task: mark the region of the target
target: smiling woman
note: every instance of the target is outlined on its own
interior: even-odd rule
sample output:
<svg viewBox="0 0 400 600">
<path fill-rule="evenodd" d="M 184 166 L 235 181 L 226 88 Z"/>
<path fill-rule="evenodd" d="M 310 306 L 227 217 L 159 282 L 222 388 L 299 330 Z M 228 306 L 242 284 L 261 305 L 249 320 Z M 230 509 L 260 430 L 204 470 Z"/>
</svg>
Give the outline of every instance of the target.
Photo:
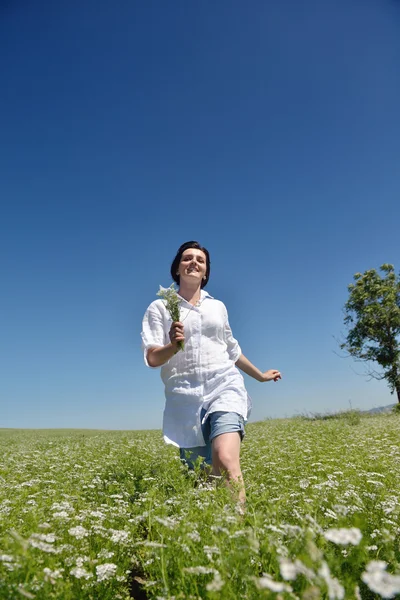
<svg viewBox="0 0 400 600">
<path fill-rule="evenodd" d="M 244 503 L 245 493 L 240 464 L 240 448 L 245 432 L 245 425 L 251 409 L 251 401 L 246 391 L 243 378 L 238 368 L 260 382 L 277 381 L 282 377 L 278 370 L 261 372 L 242 354 L 240 346 L 232 334 L 225 305 L 203 289 L 208 282 L 210 274 L 210 258 L 208 250 L 195 241 L 189 241 L 180 247 L 171 265 L 171 276 L 179 287 L 180 310 L 181 320 L 173 322 L 162 299 L 150 303 L 143 320 L 142 336 L 145 364 L 150 367 L 162 367 L 161 376 L 164 383 L 166 400 L 163 423 L 164 441 L 180 448 L 180 455 L 189 468 L 193 468 L 198 460 L 203 468 L 210 468 L 213 475 L 226 475 L 228 484 L 237 483 L 239 502 Z M 181 342 L 184 342 L 184 351 L 179 351 Z"/>
</svg>

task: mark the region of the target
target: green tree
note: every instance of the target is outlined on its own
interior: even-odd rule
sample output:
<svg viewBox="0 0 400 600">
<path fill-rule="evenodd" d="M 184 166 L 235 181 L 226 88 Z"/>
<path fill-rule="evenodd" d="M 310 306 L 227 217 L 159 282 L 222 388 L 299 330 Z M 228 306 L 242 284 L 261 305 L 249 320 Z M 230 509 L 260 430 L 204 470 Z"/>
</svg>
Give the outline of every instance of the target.
<svg viewBox="0 0 400 600">
<path fill-rule="evenodd" d="M 369 369 L 369 375 L 377 379 L 386 379 L 392 394 L 396 391 L 399 404 L 400 402 L 400 275 L 396 275 L 392 264 L 383 264 L 380 268 L 382 276 L 375 269 L 367 270 L 362 274 L 357 272 L 354 276 L 355 283 L 348 285 L 349 298 L 345 305 L 344 310 L 345 315 L 344 322 L 348 330 L 347 337 L 340 347 L 348 352 L 350 356 L 362 361 L 378 363 L 381 368 L 379 372 Z"/>
</svg>

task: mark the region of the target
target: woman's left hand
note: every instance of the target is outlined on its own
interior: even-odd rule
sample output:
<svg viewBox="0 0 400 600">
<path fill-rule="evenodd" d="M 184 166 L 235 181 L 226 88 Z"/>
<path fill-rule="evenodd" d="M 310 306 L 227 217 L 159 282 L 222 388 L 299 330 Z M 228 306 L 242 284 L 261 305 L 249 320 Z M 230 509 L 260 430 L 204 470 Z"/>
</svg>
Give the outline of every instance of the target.
<svg viewBox="0 0 400 600">
<path fill-rule="evenodd" d="M 282 379 L 281 373 L 277 370 L 275 370 L 271 369 L 263 373 L 263 377 L 262 382 L 272 381 L 272 380 L 276 382 L 280 379 Z"/>
</svg>

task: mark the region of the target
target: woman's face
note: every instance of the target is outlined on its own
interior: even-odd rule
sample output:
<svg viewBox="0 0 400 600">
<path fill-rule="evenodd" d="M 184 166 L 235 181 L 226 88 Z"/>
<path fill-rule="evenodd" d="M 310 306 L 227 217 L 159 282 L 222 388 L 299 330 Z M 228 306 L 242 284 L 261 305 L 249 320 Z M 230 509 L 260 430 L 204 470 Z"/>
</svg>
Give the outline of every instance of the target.
<svg viewBox="0 0 400 600">
<path fill-rule="evenodd" d="M 201 284 L 202 280 L 206 276 L 207 268 L 206 256 L 202 250 L 189 248 L 184 251 L 181 258 L 179 266 L 179 270 L 180 282 L 185 281 L 189 283 L 194 281 Z"/>
</svg>

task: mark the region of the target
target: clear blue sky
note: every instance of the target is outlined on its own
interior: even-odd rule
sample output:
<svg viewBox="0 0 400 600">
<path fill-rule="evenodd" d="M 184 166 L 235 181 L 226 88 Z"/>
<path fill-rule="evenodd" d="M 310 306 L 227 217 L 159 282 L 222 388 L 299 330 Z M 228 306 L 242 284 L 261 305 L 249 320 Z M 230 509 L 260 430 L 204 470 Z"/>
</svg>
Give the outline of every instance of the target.
<svg viewBox="0 0 400 600">
<path fill-rule="evenodd" d="M 212 270 L 208 291 L 227 305 L 232 329 L 245 355 L 261 369 L 280 368 L 285 379 L 278 384 L 261 384 L 244 376 L 254 403 L 252 419 L 348 408 L 368 408 L 394 402 L 384 382 L 367 382 L 360 366 L 335 354 L 343 327 L 342 309 L 353 274 L 391 261 L 400 270 L 399 224 L 400 220 L 400 3 L 393 0 L 254 0 L 139 2 L 9 0 L 0 7 L 0 262 L 1 282 L 0 317 L 0 427 L 160 428 L 164 398 L 159 371 L 144 368 L 140 343 L 141 318 L 160 285 L 170 285 L 169 266 L 181 242 L 196 238 L 211 252 Z"/>
</svg>

